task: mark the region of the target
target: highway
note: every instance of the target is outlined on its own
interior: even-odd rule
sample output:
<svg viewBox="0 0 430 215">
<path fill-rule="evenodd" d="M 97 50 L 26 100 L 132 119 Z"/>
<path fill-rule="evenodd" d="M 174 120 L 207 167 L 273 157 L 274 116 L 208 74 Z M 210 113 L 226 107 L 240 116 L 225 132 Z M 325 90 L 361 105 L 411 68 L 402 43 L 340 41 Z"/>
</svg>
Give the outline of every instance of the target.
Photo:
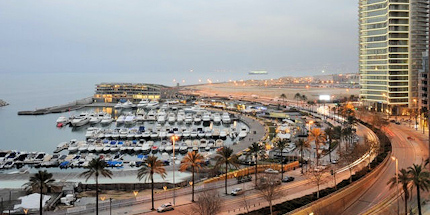
<svg viewBox="0 0 430 215">
<path fill-rule="evenodd" d="M 390 124 L 390 126 L 386 128 L 386 132 L 390 139 L 393 147 L 392 155 L 398 159 L 399 169 L 410 167 L 414 163 L 418 164 L 428 157 L 428 139 L 423 135 L 402 125 L 396 125 Z M 348 215 L 355 214 L 362 214 L 378 203 L 383 202 L 388 197 L 394 195 L 397 190 L 395 189 L 389 189 L 387 182 L 391 177 L 395 176 L 395 161 L 390 159 L 390 160 L 386 168 L 375 183 L 353 204 L 342 214 Z M 392 203 L 390 207 L 385 209 L 385 214 L 397 214 L 397 203 L 393 205 Z M 403 200 L 400 200 L 400 211 L 403 211 Z"/>
</svg>

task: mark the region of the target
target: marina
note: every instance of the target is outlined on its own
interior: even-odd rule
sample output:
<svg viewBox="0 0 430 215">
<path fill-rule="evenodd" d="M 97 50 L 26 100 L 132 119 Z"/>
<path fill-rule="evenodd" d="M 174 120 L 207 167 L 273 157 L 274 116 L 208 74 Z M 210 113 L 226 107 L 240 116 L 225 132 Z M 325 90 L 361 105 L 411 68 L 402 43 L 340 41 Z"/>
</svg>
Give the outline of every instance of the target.
<svg viewBox="0 0 430 215">
<path fill-rule="evenodd" d="M 208 160 L 220 147 L 236 145 L 249 134 L 249 127 L 234 115 L 221 111 L 206 110 L 202 105 L 182 105 L 175 101 L 167 101 L 162 103 L 147 100 L 143 100 L 136 105 L 128 101 L 116 104 L 114 108 L 110 107 L 100 108 L 87 108 L 70 116 L 60 115 L 54 123 L 60 129 L 71 129 L 71 132 L 81 132 L 81 138 L 66 140 L 60 143 L 51 151 L 54 153 L 36 152 L 29 152 L 14 150 L 6 150 L 0 151 L 0 170 L 25 169 L 31 167 L 56 168 L 64 169 L 86 167 L 91 159 L 100 156 L 104 158 L 110 167 L 122 168 L 137 167 L 151 154 L 159 157 L 166 165 L 170 165 L 174 162 L 179 163 L 182 156 L 190 151 L 199 151 Z"/>
</svg>

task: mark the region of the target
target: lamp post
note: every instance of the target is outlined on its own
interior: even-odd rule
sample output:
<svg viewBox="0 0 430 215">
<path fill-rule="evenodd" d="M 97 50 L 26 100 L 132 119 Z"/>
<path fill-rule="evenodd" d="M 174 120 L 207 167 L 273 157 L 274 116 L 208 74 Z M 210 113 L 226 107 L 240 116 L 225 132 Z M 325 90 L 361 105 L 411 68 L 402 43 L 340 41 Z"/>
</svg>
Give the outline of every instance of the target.
<svg viewBox="0 0 430 215">
<path fill-rule="evenodd" d="M 112 198 L 109 198 L 109 211 L 110 213 L 108 214 L 112 215 Z"/>
<path fill-rule="evenodd" d="M 398 172 L 398 159 L 396 157 L 392 156 L 391 157 L 391 158 L 394 162 L 395 160 L 396 175 L 397 191 L 397 214 L 399 214 L 399 187 Z"/>
<path fill-rule="evenodd" d="M 26 215 L 28 214 L 29 209 L 24 208 L 23 211 L 25 214 Z"/>
<path fill-rule="evenodd" d="M 139 192 L 140 191 L 135 190 L 134 192 L 133 190 L 133 193 L 135 197 L 135 198 L 137 202 L 137 196 Z"/>
<path fill-rule="evenodd" d="M 176 161 L 175 154 L 175 144 L 177 139 L 178 141 L 178 136 L 174 135 L 171 137 L 173 148 L 173 182 L 174 186 L 173 193 L 173 204 L 175 207 L 175 192 L 176 188 L 175 179 L 175 159 Z"/>
<path fill-rule="evenodd" d="M 417 121 L 418 113 L 417 99 L 413 99 L 413 100 L 415 104 L 415 128 L 417 131 L 418 127 L 418 125 L 417 127 L 418 123 Z"/>
</svg>

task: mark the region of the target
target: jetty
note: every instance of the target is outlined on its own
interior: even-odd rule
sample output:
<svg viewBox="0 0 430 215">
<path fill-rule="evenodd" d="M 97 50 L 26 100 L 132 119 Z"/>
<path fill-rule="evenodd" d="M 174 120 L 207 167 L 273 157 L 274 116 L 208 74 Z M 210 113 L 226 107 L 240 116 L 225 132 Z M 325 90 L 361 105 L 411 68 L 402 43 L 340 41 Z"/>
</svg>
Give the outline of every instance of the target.
<svg viewBox="0 0 430 215">
<path fill-rule="evenodd" d="M 18 115 L 43 115 L 53 113 L 60 113 L 70 111 L 78 110 L 92 104 L 93 102 L 92 97 L 88 97 L 86 98 L 81 99 L 62 105 L 49 107 L 45 108 L 37 109 L 33 111 L 20 111 L 19 110 Z"/>
</svg>

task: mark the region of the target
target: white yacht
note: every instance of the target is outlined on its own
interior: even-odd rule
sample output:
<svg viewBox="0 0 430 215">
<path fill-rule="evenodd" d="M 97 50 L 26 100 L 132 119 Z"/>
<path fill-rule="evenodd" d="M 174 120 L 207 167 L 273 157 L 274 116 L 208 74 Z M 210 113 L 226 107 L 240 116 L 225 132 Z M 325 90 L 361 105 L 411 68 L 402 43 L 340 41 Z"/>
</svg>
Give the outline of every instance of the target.
<svg viewBox="0 0 430 215">
<path fill-rule="evenodd" d="M 129 115 L 128 113 L 125 119 L 124 122 L 126 125 L 132 125 L 136 122 L 135 115 L 130 113 Z"/>
<path fill-rule="evenodd" d="M 214 113 L 213 116 L 213 122 L 217 124 L 219 124 L 221 121 L 221 117 L 219 113 Z"/>
<path fill-rule="evenodd" d="M 109 114 L 107 114 L 102 118 L 100 123 L 103 125 L 107 125 L 111 123 L 112 123 L 113 120 Z"/>
<path fill-rule="evenodd" d="M 113 107 L 116 109 L 121 109 L 123 107 L 121 102 L 119 102 Z"/>
<path fill-rule="evenodd" d="M 243 138 L 246 137 L 249 131 L 249 130 L 246 126 L 242 126 L 239 132 L 238 136 L 239 138 Z"/>
<path fill-rule="evenodd" d="M 68 124 L 69 122 L 69 118 L 68 118 L 64 116 L 60 116 L 56 121 L 57 126 L 59 126 L 59 124 L 62 124 L 62 126 Z"/>
<path fill-rule="evenodd" d="M 184 118 L 185 123 L 190 124 L 193 122 L 193 118 L 192 114 L 186 114 L 185 119 Z"/>
<path fill-rule="evenodd" d="M 146 112 L 142 109 L 139 108 L 136 112 L 136 118 L 135 118 L 137 122 L 143 122 L 145 120 Z"/>
<path fill-rule="evenodd" d="M 117 121 L 116 119 L 117 124 L 123 124 L 125 121 L 126 116 L 124 115 L 120 115 L 117 119 Z"/>
<path fill-rule="evenodd" d="M 198 124 L 201 123 L 202 120 L 200 115 L 196 114 L 195 116 L 194 114 L 194 123 Z"/>
<path fill-rule="evenodd" d="M 173 147 L 171 143 L 167 143 L 165 149 L 165 151 L 169 153 L 173 151 Z"/>
<path fill-rule="evenodd" d="M 222 115 L 221 120 L 222 118 L 222 122 L 228 124 L 226 123 L 231 123 L 231 120 L 229 114 L 226 112 L 225 111 Z"/>
<path fill-rule="evenodd" d="M 161 111 L 157 113 L 157 122 L 160 123 L 165 123 L 166 121 L 166 112 L 163 110 L 159 110 Z"/>
<path fill-rule="evenodd" d="M 149 153 L 151 151 L 151 147 L 148 143 L 144 143 L 146 144 L 143 144 L 142 148 L 142 152 L 147 153 Z"/>
<path fill-rule="evenodd" d="M 98 116 L 94 114 L 90 116 L 90 122 L 89 120 L 90 124 L 96 124 L 101 122 L 101 118 Z"/>
<path fill-rule="evenodd" d="M 170 123 L 174 123 L 176 121 L 176 117 L 174 113 L 172 112 L 168 114 L 168 122 Z"/>
<path fill-rule="evenodd" d="M 150 110 L 147 115 L 147 120 L 149 121 L 153 121 L 157 120 L 156 117 L 156 112 L 154 110 Z"/>
<path fill-rule="evenodd" d="M 204 124 L 210 124 L 211 119 L 210 114 L 209 112 L 205 112 L 202 116 L 202 120 Z"/>
<path fill-rule="evenodd" d="M 183 130 L 182 136 L 185 138 L 189 138 L 191 134 L 191 131 L 187 129 Z"/>
<path fill-rule="evenodd" d="M 137 105 L 138 108 L 142 108 L 146 107 L 149 103 L 149 100 L 147 99 L 142 99 Z"/>
<path fill-rule="evenodd" d="M 151 101 L 147 104 L 146 108 L 151 109 L 155 109 L 155 108 L 159 107 L 159 102 L 154 100 L 155 101 Z"/>
<path fill-rule="evenodd" d="M 71 125 L 75 127 L 82 126 L 88 123 L 90 120 L 88 113 L 84 113 L 86 112 L 82 113 L 78 116 L 74 118 L 71 122 Z"/>
<path fill-rule="evenodd" d="M 131 101 L 127 100 L 126 102 L 122 104 L 122 108 L 127 109 L 132 108 L 133 104 Z"/>
<path fill-rule="evenodd" d="M 226 127 L 224 130 L 223 128 L 220 132 L 220 135 L 219 135 L 221 139 L 226 139 L 226 138 L 228 134 L 228 130 Z"/>
</svg>

